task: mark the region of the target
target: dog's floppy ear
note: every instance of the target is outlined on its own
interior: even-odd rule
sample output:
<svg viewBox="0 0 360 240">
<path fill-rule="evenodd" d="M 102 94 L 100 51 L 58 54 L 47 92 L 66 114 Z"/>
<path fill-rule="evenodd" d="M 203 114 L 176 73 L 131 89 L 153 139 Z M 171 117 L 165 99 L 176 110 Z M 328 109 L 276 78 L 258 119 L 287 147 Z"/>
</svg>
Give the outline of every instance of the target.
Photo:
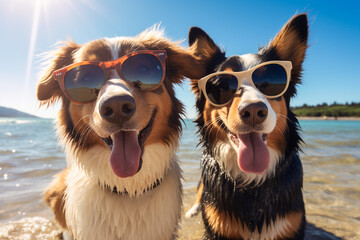
<svg viewBox="0 0 360 240">
<path fill-rule="evenodd" d="M 73 63 L 73 53 L 80 47 L 75 42 L 71 41 L 64 43 L 64 46 L 58 47 L 58 49 L 47 54 L 47 58 L 49 59 L 46 64 L 44 69 L 41 74 L 40 79 L 37 86 L 37 97 L 41 105 L 48 104 L 48 105 L 58 100 L 63 94 L 59 85 L 57 81 L 53 77 L 53 73 L 54 71 L 72 63 Z"/>
<path fill-rule="evenodd" d="M 202 77 L 206 74 L 204 66 L 202 59 L 197 56 L 192 52 L 188 50 L 184 49 L 176 44 L 177 45 L 168 45 L 165 49 L 167 53 L 167 64 L 166 62 L 167 70 L 167 78 L 171 80 L 171 81 L 175 83 L 179 83 L 185 77 L 192 79 L 198 79 Z"/>
<path fill-rule="evenodd" d="M 189 31 L 188 38 L 190 50 L 193 54 L 201 59 L 203 66 L 202 66 L 205 70 L 206 74 L 209 74 L 215 71 L 216 66 L 225 60 L 225 54 L 214 42 L 205 31 L 200 28 L 196 27 L 191 27 Z M 199 94 L 198 83 L 197 85 L 198 78 L 192 78 L 191 81 L 192 89 L 194 93 Z"/>
<path fill-rule="evenodd" d="M 155 25 L 140 33 L 137 37 L 146 49 L 159 49 L 166 50 L 167 54 L 166 69 L 166 76 L 168 80 L 174 83 L 180 83 L 184 77 L 191 78 L 200 78 L 205 75 L 205 73 L 202 67 L 203 65 L 201 59 L 197 56 L 193 54 L 190 50 L 185 49 L 179 45 L 182 41 L 176 42 L 171 41 L 164 36 L 164 31 L 159 25 Z"/>
<path fill-rule="evenodd" d="M 302 64 L 305 58 L 306 49 L 308 48 L 308 23 L 307 14 L 297 14 L 289 20 L 283 27 L 270 44 L 265 52 L 266 52 L 272 55 L 274 54 L 281 60 L 287 60 L 291 61 L 293 66 L 291 76 L 291 81 L 287 93 L 288 97 L 293 97 L 296 93 L 295 85 L 301 82 Z"/>
</svg>

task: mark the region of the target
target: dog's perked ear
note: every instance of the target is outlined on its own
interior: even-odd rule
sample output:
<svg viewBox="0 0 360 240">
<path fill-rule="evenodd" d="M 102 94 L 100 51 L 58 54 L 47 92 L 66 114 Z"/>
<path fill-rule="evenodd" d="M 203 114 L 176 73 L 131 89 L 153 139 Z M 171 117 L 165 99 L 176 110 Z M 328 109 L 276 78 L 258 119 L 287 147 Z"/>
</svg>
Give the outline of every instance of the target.
<svg viewBox="0 0 360 240">
<path fill-rule="evenodd" d="M 64 46 L 59 47 L 58 49 L 51 52 L 47 54 L 46 58 L 49 59 L 46 63 L 45 67 L 41 74 L 40 79 L 37 86 L 37 97 L 41 105 L 47 104 L 48 105 L 55 102 L 60 98 L 64 96 L 60 87 L 60 86 L 53 76 L 53 72 L 56 70 L 71 64 L 73 63 L 73 55 L 80 46 L 73 42 L 74 41 L 64 42 Z"/>
<path fill-rule="evenodd" d="M 205 31 L 200 28 L 196 27 L 191 27 L 189 31 L 188 38 L 190 49 L 195 56 L 198 56 L 201 60 L 203 65 L 202 68 L 205 68 L 206 75 L 211 73 L 215 71 L 216 66 L 225 60 L 225 54 L 214 42 Z M 199 91 L 197 81 L 198 78 L 192 78 L 191 83 L 193 92 L 196 94 L 199 94 Z"/>
<path fill-rule="evenodd" d="M 295 15 L 287 22 L 269 45 L 269 46 L 264 49 L 263 54 L 269 56 L 270 60 L 288 60 L 292 62 L 292 66 L 291 81 L 288 89 L 286 95 L 290 98 L 296 94 L 296 84 L 300 83 L 301 81 L 302 64 L 304 60 L 306 51 L 308 47 L 308 24 L 307 13 Z"/>
<path fill-rule="evenodd" d="M 212 58 L 216 53 L 221 51 L 220 49 L 208 35 L 207 33 L 200 28 L 196 27 L 191 27 L 189 31 L 188 36 L 189 45 L 194 52 L 194 54 L 200 57 L 206 61 L 207 60 Z"/>
</svg>

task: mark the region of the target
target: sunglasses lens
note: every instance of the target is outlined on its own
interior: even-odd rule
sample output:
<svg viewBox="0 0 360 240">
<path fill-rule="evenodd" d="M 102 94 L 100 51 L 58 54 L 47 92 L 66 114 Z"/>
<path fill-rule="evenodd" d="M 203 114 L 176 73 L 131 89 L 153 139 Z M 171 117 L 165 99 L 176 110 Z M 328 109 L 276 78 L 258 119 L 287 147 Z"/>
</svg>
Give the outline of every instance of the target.
<svg viewBox="0 0 360 240">
<path fill-rule="evenodd" d="M 277 64 L 268 64 L 257 69 L 253 72 L 252 77 L 253 82 L 258 90 L 264 94 L 265 95 L 270 97 L 272 96 L 276 96 L 280 94 L 285 90 L 287 83 L 287 75 L 285 70 L 281 65 Z"/>
<path fill-rule="evenodd" d="M 163 69 L 161 63 L 158 58 L 150 54 L 139 54 L 134 56 L 130 57 L 123 63 L 122 68 L 122 73 L 125 78 L 129 81 L 135 83 L 141 89 L 150 89 L 155 87 L 161 82 L 163 75 Z"/>
<path fill-rule="evenodd" d="M 72 99 L 80 103 L 84 103 L 92 101 L 96 99 L 99 91 L 103 85 L 105 80 L 105 75 L 103 70 L 99 66 L 93 65 L 81 65 L 70 70 L 66 73 L 64 81 L 65 81 L 65 87 L 68 93 Z"/>
<path fill-rule="evenodd" d="M 206 87 L 205 85 L 207 95 L 210 101 L 215 104 L 220 105 L 228 103 L 233 97 L 238 87 L 238 81 L 236 77 L 232 75 L 228 74 L 220 74 L 210 78 L 206 83 Z"/>
</svg>

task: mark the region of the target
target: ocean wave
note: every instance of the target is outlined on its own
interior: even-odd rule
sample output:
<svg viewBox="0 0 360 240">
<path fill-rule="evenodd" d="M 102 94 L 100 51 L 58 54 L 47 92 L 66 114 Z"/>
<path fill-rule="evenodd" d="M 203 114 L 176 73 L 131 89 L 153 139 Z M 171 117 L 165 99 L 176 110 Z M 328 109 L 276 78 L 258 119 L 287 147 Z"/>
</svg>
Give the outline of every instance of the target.
<svg viewBox="0 0 360 240">
<path fill-rule="evenodd" d="M 342 154 L 335 156 L 331 158 L 330 158 L 333 163 L 336 164 L 342 165 L 346 165 L 346 167 L 350 166 L 352 166 L 348 164 L 360 163 L 360 158 L 358 158 L 355 156 L 351 154 Z"/>
<path fill-rule="evenodd" d="M 0 155 L 9 155 L 13 154 L 17 152 L 16 149 L 3 149 L 5 150 L 0 150 Z"/>
<path fill-rule="evenodd" d="M 24 240 L 25 239 L 59 239 L 61 232 L 56 223 L 42 217 L 32 217 L 30 218 L 24 218 L 17 221 L 14 221 L 3 224 L 0 224 L 0 239 Z"/>
<path fill-rule="evenodd" d="M 360 145 L 360 141 L 356 140 L 338 141 L 333 141 L 318 139 L 316 139 L 312 141 L 312 142 L 323 145 L 330 146 L 344 146 L 355 147 L 359 147 Z"/>
<path fill-rule="evenodd" d="M 48 175 L 52 175 L 60 171 L 59 170 L 59 169 L 46 168 L 44 169 L 37 169 L 24 172 L 18 173 L 17 172 L 17 177 L 19 177 L 29 179 L 33 179 L 39 177 L 47 176 Z"/>
<path fill-rule="evenodd" d="M 42 156 L 44 157 L 36 156 L 36 157 L 34 156 L 28 159 L 31 161 L 31 162 L 37 165 L 39 164 L 58 163 L 67 162 L 65 161 L 65 157 L 61 152 L 59 153 L 54 153 L 53 156 Z"/>
<path fill-rule="evenodd" d="M 15 124 L 19 125 L 33 123 L 37 123 L 38 120 L 32 119 L 27 120 L 29 119 L 24 120 L 26 119 L 0 119 L 0 124 Z"/>
</svg>

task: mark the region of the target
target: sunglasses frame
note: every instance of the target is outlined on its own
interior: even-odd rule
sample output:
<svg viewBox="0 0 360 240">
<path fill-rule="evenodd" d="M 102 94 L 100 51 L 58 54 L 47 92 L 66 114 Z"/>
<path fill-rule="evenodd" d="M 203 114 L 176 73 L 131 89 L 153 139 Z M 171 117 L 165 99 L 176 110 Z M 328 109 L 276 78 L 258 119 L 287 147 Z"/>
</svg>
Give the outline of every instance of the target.
<svg viewBox="0 0 360 240">
<path fill-rule="evenodd" d="M 206 84 L 209 79 L 217 75 L 221 75 L 226 74 L 231 75 L 236 77 L 238 81 L 238 85 L 235 93 L 234 94 L 240 89 L 242 82 L 243 79 L 247 79 L 258 91 L 258 89 L 255 85 L 252 79 L 252 75 L 254 71 L 263 66 L 269 65 L 272 64 L 276 64 L 282 66 L 286 72 L 287 78 L 286 85 L 284 89 L 281 93 L 274 96 L 269 96 L 264 94 L 259 90 L 266 98 L 276 98 L 281 96 L 285 93 L 288 88 L 290 80 L 292 67 L 292 62 L 290 61 L 284 61 L 276 60 L 274 61 L 268 61 L 260 64 L 248 70 L 239 72 L 226 71 L 216 72 L 208 75 L 198 80 L 198 85 L 200 90 L 200 94 L 202 91 L 207 100 L 213 105 L 219 107 L 226 105 L 231 101 L 235 97 L 233 97 L 227 102 L 223 104 L 217 104 L 212 102 L 208 96 L 206 90 Z"/>
<path fill-rule="evenodd" d="M 95 99 L 90 101 L 85 102 L 81 102 L 77 101 L 70 96 L 65 86 L 65 79 L 66 73 L 76 67 L 84 65 L 92 65 L 100 67 L 104 72 L 105 76 L 104 83 L 109 79 L 110 70 L 116 70 L 122 80 L 128 81 L 122 73 L 122 66 L 125 61 L 131 57 L 138 55 L 145 54 L 152 55 L 156 57 L 159 61 L 162 67 L 162 77 L 158 84 L 154 87 L 147 89 L 138 89 L 141 91 L 152 91 L 156 89 L 161 85 L 165 78 L 166 70 L 166 61 L 167 55 L 166 50 L 140 50 L 135 52 L 130 53 L 123 56 L 118 59 L 109 61 L 84 61 L 71 64 L 60 69 L 54 71 L 53 74 L 54 79 L 58 82 L 63 92 L 68 99 L 74 103 L 78 105 L 82 105 L 91 102 L 95 101 Z"/>
</svg>

